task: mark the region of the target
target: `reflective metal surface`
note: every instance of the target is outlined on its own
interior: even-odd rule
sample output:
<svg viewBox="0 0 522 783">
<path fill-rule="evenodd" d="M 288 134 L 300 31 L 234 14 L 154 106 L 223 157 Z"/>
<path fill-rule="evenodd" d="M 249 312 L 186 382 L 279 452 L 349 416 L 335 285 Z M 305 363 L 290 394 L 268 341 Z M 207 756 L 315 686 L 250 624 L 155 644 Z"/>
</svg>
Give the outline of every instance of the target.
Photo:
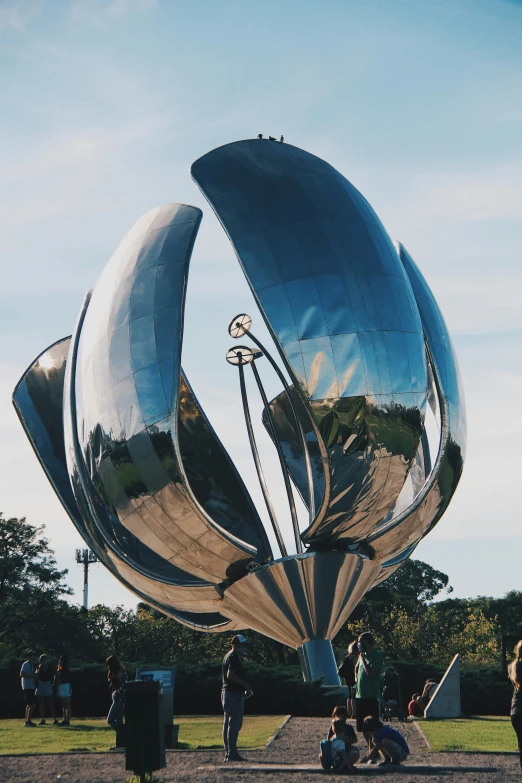
<svg viewBox="0 0 522 783">
<path fill-rule="evenodd" d="M 41 465 L 62 504 L 92 550 L 93 543 L 79 511 L 72 491 L 66 464 L 63 430 L 63 390 L 65 371 L 71 338 L 67 337 L 58 341 L 40 354 L 24 373 L 13 393 L 13 403 L 22 425 Z"/>
<path fill-rule="evenodd" d="M 338 667 L 331 643 L 325 639 L 313 639 L 306 642 L 302 645 L 297 650 L 305 681 L 313 681 L 322 678 L 322 685 L 327 687 L 339 685 L 339 676 L 337 672 Z"/>
<path fill-rule="evenodd" d="M 261 354 L 265 356 L 276 373 L 286 392 L 286 398 L 293 417 L 293 425 L 299 436 L 301 455 L 305 467 L 306 479 L 305 502 L 308 507 L 310 523 L 315 519 L 315 491 L 312 467 L 310 456 L 310 450 L 306 438 L 305 430 L 297 410 L 299 403 L 299 396 L 293 388 L 289 386 L 283 373 L 269 351 L 251 331 L 252 323 L 251 317 L 246 314 L 240 314 L 233 318 L 229 328 L 229 334 L 236 339 L 247 333 L 250 340 L 254 341 Z M 267 401 L 263 398 L 263 417 L 265 424 L 269 423 L 269 432 L 274 441 L 278 446 L 278 452 L 281 447 L 277 432 L 274 425 Z M 302 407 L 301 415 L 311 426 L 312 434 L 315 435 L 314 422 L 311 414 L 306 407 Z M 303 551 L 298 542 L 297 552 Z"/>
<path fill-rule="evenodd" d="M 411 505 L 402 513 L 381 525 L 369 540 L 376 557 L 385 565 L 389 559 L 406 550 L 411 554 L 410 548 L 417 543 L 434 527 L 445 511 L 455 491 L 462 473 L 466 444 L 465 405 L 457 359 L 443 317 L 430 289 L 415 263 L 404 247 L 399 242 L 398 249 L 401 260 L 411 282 L 419 307 L 437 395 L 441 419 L 441 438 L 438 455 L 428 480 Z"/>
<path fill-rule="evenodd" d="M 131 230 L 106 267 L 94 291 L 79 335 L 76 373 L 71 377 L 76 405 L 70 436 L 78 439 L 80 452 L 70 466 L 72 476 L 78 469 L 95 513 L 97 527 L 112 540 L 117 539 L 126 558 L 132 557 L 125 541 L 138 539 L 167 564 L 181 569 L 181 578 L 193 583 L 194 577 L 218 583 L 239 577 L 260 548 L 261 562 L 270 554 L 264 529 L 238 475 L 204 417 L 187 383 L 180 379 L 180 360 L 184 302 L 189 260 L 202 213 L 184 205 L 168 205 L 149 213 Z"/>
<path fill-rule="evenodd" d="M 305 677 L 325 676 L 325 684 L 338 684 L 330 642 L 366 592 L 399 568 L 445 512 L 461 476 L 465 447 L 465 412 L 456 359 L 442 315 L 424 278 L 402 244 L 395 248 L 368 202 L 342 175 L 325 162 L 298 148 L 260 139 L 234 143 L 210 152 L 193 164 L 192 175 L 214 209 L 231 240 L 280 355 L 283 370 L 255 336 L 255 319 L 241 313 L 229 326 L 229 335 L 243 344 L 231 347 L 226 360 L 238 368 L 248 431 L 257 468 L 283 558 L 274 561 L 264 526 L 238 473 L 201 408 L 181 368 L 185 292 L 192 249 L 201 218 L 200 209 L 173 203 L 151 210 L 138 221 L 112 256 L 93 292 L 86 297 L 73 337 L 58 341 L 35 360 L 15 388 L 13 400 L 24 429 L 52 485 L 84 540 L 111 572 L 141 598 L 186 625 L 208 632 L 251 628 L 298 649 Z M 260 414 L 281 462 L 298 553 L 288 556 L 269 497 L 255 443 L 243 376 L 250 364 L 265 407 Z M 260 378 L 267 362 L 256 363 L 263 354 L 276 372 L 283 390 L 269 403 Z M 431 454 L 424 422 L 427 401 L 441 426 L 438 453 Z M 290 479 L 310 510 L 308 529 L 299 532 Z"/>
<path fill-rule="evenodd" d="M 415 456 L 422 431 L 427 392 L 427 372 L 421 322 L 409 280 L 389 238 L 372 208 L 355 188 L 330 165 L 304 151 L 286 144 L 274 145 L 268 141 L 252 140 L 229 144 L 205 155 L 193 164 L 191 174 L 211 204 L 231 240 L 260 309 L 293 382 L 311 408 L 321 441 L 315 471 L 318 498 L 324 499 L 317 516 L 303 536 L 303 542 L 313 546 L 331 546 L 334 540 L 364 541 L 396 501 Z"/>
<path fill-rule="evenodd" d="M 139 558 L 147 562 L 151 568 L 155 567 L 158 574 L 166 575 L 173 582 L 161 584 L 161 580 L 137 573 L 112 551 L 98 532 L 86 508 L 82 506 L 83 515 L 80 511 L 72 490 L 67 469 L 64 438 L 63 397 L 65 371 L 71 338 L 67 337 L 51 346 L 38 357 L 26 371 L 17 385 L 13 394 L 13 402 L 23 427 L 51 484 L 81 536 L 109 570 L 142 599 L 186 624 L 193 625 L 189 615 L 183 612 L 174 614 L 173 607 L 207 609 L 208 613 L 199 616 L 199 623 L 207 626 L 205 630 L 223 630 L 225 626 L 229 629 L 240 627 L 218 614 L 220 595 L 212 585 L 194 580 L 193 584 L 179 587 L 176 579 L 179 575 L 178 570 L 163 562 L 136 539 L 135 544 Z"/>
<path fill-rule="evenodd" d="M 220 611 L 227 615 L 246 622 L 249 627 L 297 649 L 306 641 L 317 638 L 332 639 L 382 570 L 377 562 L 347 552 L 330 552 L 297 555 L 279 560 L 267 566 L 254 570 L 225 591 Z"/>
</svg>

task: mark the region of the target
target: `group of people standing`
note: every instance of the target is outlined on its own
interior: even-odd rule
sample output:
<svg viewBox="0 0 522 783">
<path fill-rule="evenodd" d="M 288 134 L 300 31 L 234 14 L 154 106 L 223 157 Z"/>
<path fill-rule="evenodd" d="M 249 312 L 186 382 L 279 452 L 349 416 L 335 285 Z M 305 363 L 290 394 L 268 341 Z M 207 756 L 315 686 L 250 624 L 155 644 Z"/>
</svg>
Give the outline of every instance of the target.
<svg viewBox="0 0 522 783">
<path fill-rule="evenodd" d="M 375 647 L 375 637 L 369 632 L 365 632 L 348 647 L 348 654 L 337 671 L 339 676 L 344 679 L 349 691 L 349 697 L 347 703 L 347 711 L 348 717 L 356 719 L 357 730 L 361 732 L 364 719 L 369 716 L 380 717 L 381 677 L 384 665 L 384 657 L 381 651 Z"/>
<path fill-rule="evenodd" d="M 396 730 L 380 722 L 380 682 L 384 661 L 382 652 L 376 648 L 374 636 L 366 631 L 350 646 L 347 657 L 339 669 L 339 673 L 346 681 L 350 691 L 347 707 L 337 707 L 334 711 L 327 741 L 321 742 L 321 764 L 326 768 L 342 769 L 349 774 L 354 771 L 353 764 L 360 758 L 355 731 L 347 721 L 349 717 L 355 717 L 357 731 L 362 732 L 369 750 L 360 761 L 376 761 L 383 755 L 383 764 L 399 763 L 407 758 L 409 751 L 405 738 Z M 224 658 L 222 666 L 222 705 L 224 714 L 223 735 L 226 762 L 243 761 L 237 749 L 238 736 L 243 723 L 244 701 L 253 694 L 244 670 L 242 659 L 247 649 L 247 640 L 241 633 L 232 638 L 231 648 Z"/>
<path fill-rule="evenodd" d="M 21 683 L 25 704 L 24 727 L 33 727 L 37 725 L 32 719 L 38 705 L 40 719 L 38 725 L 46 725 L 48 717 L 54 725 L 69 726 L 71 719 L 71 674 L 82 670 L 78 668 L 71 668 L 67 655 L 63 655 L 58 659 L 57 666 L 53 666 L 48 656 L 42 653 L 37 659 L 37 653 L 32 649 L 20 670 Z M 107 721 L 115 730 L 124 723 L 125 696 L 125 684 L 130 678 L 116 656 L 112 655 L 106 659 L 108 684 L 112 702 Z M 62 710 L 62 721 L 56 718 L 55 699 L 59 700 Z"/>
<path fill-rule="evenodd" d="M 46 654 L 40 655 L 37 662 L 37 653 L 31 649 L 28 654 L 28 658 L 21 667 L 20 676 L 25 705 L 24 727 L 32 727 L 36 726 L 32 719 L 38 705 L 40 718 L 39 725 L 45 725 L 47 717 L 51 718 L 54 725 L 69 726 L 71 717 L 71 672 L 76 670 L 71 669 L 66 655 L 61 655 L 55 668 Z M 62 709 L 62 721 L 57 720 L 55 708 L 55 697 L 59 698 Z"/>
</svg>

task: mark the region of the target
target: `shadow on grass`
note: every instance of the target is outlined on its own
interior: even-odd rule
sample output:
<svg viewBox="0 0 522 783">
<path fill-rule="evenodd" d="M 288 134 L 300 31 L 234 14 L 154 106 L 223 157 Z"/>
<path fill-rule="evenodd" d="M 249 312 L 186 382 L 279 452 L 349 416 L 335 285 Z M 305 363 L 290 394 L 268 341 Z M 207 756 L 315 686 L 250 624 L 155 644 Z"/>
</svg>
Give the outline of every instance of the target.
<svg viewBox="0 0 522 783">
<path fill-rule="evenodd" d="M 60 726 L 59 729 L 62 730 L 75 732 L 79 731 L 91 733 L 94 732 L 115 732 L 110 726 L 94 726 L 87 724 L 74 724 L 69 726 Z"/>
<path fill-rule="evenodd" d="M 510 716 L 501 715 L 497 716 L 481 716 L 463 715 L 457 718 L 434 718 L 426 719 L 424 718 L 416 719 L 420 726 L 425 725 L 440 723 L 458 722 L 469 721 L 497 723 L 503 720 L 508 721 Z"/>
</svg>

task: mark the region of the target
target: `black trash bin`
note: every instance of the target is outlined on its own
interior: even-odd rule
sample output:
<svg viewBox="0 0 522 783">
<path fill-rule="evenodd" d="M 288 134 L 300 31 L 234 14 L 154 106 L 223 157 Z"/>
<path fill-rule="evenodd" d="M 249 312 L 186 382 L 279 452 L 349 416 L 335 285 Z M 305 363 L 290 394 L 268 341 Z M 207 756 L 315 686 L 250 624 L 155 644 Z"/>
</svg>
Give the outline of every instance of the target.
<svg viewBox="0 0 522 783">
<path fill-rule="evenodd" d="M 161 719 L 162 697 L 162 690 L 160 681 L 138 681 L 126 683 L 126 692 L 125 721 L 126 729 L 126 770 L 131 770 L 137 775 L 143 776 L 156 770 L 166 767 L 166 759 L 163 723 Z"/>
</svg>

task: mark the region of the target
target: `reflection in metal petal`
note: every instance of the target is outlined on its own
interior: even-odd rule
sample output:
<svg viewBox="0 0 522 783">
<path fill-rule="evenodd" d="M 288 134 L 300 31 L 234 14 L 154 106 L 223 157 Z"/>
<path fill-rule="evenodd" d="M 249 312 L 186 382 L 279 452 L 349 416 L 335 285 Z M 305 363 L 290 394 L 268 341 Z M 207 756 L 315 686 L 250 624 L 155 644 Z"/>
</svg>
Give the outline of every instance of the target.
<svg viewBox="0 0 522 783">
<path fill-rule="evenodd" d="M 399 245 L 400 258 L 410 279 L 419 306 L 436 387 L 441 416 L 441 440 L 438 455 L 429 479 L 410 507 L 377 530 L 369 540 L 377 558 L 382 562 L 391 558 L 394 554 L 414 545 L 434 527 L 446 509 L 455 491 L 462 472 L 466 445 L 465 405 L 456 356 L 442 315 L 428 285 L 412 259 L 403 246 Z"/>
<path fill-rule="evenodd" d="M 162 611 L 169 611 L 168 606 L 188 607 L 196 611 L 208 607 L 209 614 L 199 620 L 199 625 L 204 625 L 206 619 L 223 629 L 226 622 L 231 630 L 237 627 L 225 618 L 216 623 L 216 610 L 220 597 L 214 586 L 197 580 L 192 580 L 192 584 L 187 583 L 192 577 L 159 558 L 138 540 L 128 541 L 127 555 L 134 551 L 136 560 L 144 564 L 144 573 L 139 574 L 114 552 L 98 531 L 86 508 L 81 513 L 71 488 L 66 462 L 64 438 L 63 399 L 64 379 L 71 338 L 67 337 L 46 349 L 28 368 L 18 383 L 13 394 L 13 403 L 30 442 L 53 488 L 86 544 L 94 551 L 101 562 L 130 589 L 141 598 Z M 149 576 L 152 571 L 170 581 L 161 584 L 161 580 Z M 185 582 L 185 586 L 180 586 L 180 580 Z"/>
<path fill-rule="evenodd" d="M 351 542 L 363 541 L 387 513 L 399 495 L 413 461 L 423 429 L 423 414 L 427 392 L 427 373 L 421 322 L 409 282 L 390 240 L 370 206 L 348 181 L 327 163 L 290 145 L 251 140 L 230 144 L 208 153 L 193 164 L 191 174 L 213 207 L 232 242 L 261 311 L 294 384 L 320 433 L 318 444 L 327 474 L 316 494 L 324 500 L 316 518 L 302 536 L 304 542 L 315 547 L 330 547 L 341 538 Z"/>
<path fill-rule="evenodd" d="M 63 389 L 65 370 L 71 339 L 67 337 L 58 341 L 41 353 L 23 374 L 13 393 L 13 404 L 28 438 L 55 492 L 65 509 L 89 547 L 93 549 L 93 543 L 86 528 L 72 492 L 66 465 L 63 431 Z"/>
<path fill-rule="evenodd" d="M 265 531 L 238 475 L 181 374 L 180 361 L 184 303 L 189 260 L 202 213 L 186 205 L 171 205 L 152 211 L 148 231 L 140 222 L 131 230 L 106 267 L 93 294 L 78 335 L 77 364 L 69 391 L 74 396 L 76 409 L 72 414 L 70 438 L 79 440 L 71 470 L 77 469 L 98 526 L 110 540 L 117 538 L 123 555 L 128 556 L 124 543 L 128 538 L 140 540 L 163 560 L 193 577 L 218 583 L 238 577 L 257 553 L 262 561 L 271 555 Z M 162 227 L 156 228 L 160 214 Z"/>
</svg>

